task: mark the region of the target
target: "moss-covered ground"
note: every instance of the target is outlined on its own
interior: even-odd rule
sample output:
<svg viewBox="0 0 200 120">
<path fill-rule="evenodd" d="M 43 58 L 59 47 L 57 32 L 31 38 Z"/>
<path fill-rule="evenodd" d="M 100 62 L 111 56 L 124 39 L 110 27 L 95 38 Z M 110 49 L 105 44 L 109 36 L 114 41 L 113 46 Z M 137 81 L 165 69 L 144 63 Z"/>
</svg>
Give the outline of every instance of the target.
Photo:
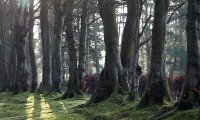
<svg viewBox="0 0 200 120">
<path fill-rule="evenodd" d="M 157 119 L 176 120 L 200 120 L 200 109 L 198 108 L 192 110 L 182 111 L 168 110 L 173 103 L 166 103 L 163 105 L 158 105 L 141 109 L 136 109 L 137 102 L 133 101 L 127 101 L 122 104 L 116 104 L 106 101 L 99 104 L 84 108 L 78 108 L 77 106 L 81 105 L 85 103 L 89 100 L 88 96 L 81 97 L 77 97 L 72 99 L 62 100 L 56 100 L 54 99 L 62 95 L 58 94 L 52 94 L 48 96 L 43 96 L 38 94 L 28 93 L 14 94 L 6 92 L 0 94 L 0 120 L 41 120 L 39 119 L 48 120 L 122 120 L 153 120 Z"/>
</svg>

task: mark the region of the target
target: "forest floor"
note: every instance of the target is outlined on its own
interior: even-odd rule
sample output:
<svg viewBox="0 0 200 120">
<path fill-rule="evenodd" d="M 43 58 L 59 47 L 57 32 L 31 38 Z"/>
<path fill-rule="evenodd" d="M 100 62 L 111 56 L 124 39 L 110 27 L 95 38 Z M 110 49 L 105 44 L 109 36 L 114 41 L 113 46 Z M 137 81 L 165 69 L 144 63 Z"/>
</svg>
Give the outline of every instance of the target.
<svg viewBox="0 0 200 120">
<path fill-rule="evenodd" d="M 39 119 L 48 120 L 121 120 L 119 119 L 126 120 L 152 120 L 159 119 L 162 115 L 161 119 L 174 120 L 200 120 L 200 109 L 196 109 L 184 111 L 180 111 L 168 110 L 165 108 L 170 108 L 172 105 L 172 103 L 167 103 L 163 105 L 158 105 L 141 109 L 136 109 L 137 102 L 131 101 L 124 102 L 124 103 L 119 105 L 106 101 L 99 104 L 91 107 L 81 108 L 76 107 L 85 103 L 89 100 L 89 96 L 77 97 L 72 99 L 62 100 L 54 100 L 61 95 L 59 94 L 52 94 L 46 97 L 41 95 L 30 93 L 23 93 L 15 95 L 11 93 L 5 92 L 0 94 L 0 120 L 25 120 L 23 119 L 32 120 L 41 120 Z"/>
</svg>

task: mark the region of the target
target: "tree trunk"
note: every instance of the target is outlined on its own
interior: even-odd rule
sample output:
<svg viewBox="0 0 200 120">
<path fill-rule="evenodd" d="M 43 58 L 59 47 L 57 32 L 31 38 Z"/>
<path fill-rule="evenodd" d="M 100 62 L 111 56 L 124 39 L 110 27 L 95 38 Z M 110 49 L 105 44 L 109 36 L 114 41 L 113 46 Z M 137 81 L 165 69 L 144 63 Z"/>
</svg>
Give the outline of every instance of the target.
<svg viewBox="0 0 200 120">
<path fill-rule="evenodd" d="M 73 33 L 73 19 L 72 15 L 73 9 L 73 0 L 66 0 L 64 4 L 65 14 L 65 27 L 66 37 L 66 41 L 68 45 L 68 52 L 70 61 L 69 68 L 69 75 L 68 86 L 67 90 L 61 98 L 61 99 L 70 98 L 71 98 L 78 94 L 82 94 L 81 93 L 79 86 L 79 81 L 77 65 L 77 58 L 76 54 L 75 43 Z"/>
<path fill-rule="evenodd" d="M 81 19 L 81 33 L 80 37 L 79 50 L 79 66 L 78 64 L 79 80 L 81 81 L 83 79 L 85 71 L 85 65 L 86 49 L 86 43 L 87 33 L 87 29 L 86 20 L 87 14 L 88 0 L 83 0 L 82 14 Z"/>
<path fill-rule="evenodd" d="M 30 0 L 29 13 L 29 24 L 28 22 L 29 26 L 29 44 L 28 42 L 29 46 L 29 52 L 31 60 L 31 71 L 32 75 L 31 88 L 31 92 L 35 92 L 37 87 L 37 68 L 35 58 L 34 48 L 33 39 L 33 35 L 34 19 L 34 15 L 33 11 L 34 12 L 33 10 L 34 0 Z"/>
<path fill-rule="evenodd" d="M 135 55 L 137 51 L 136 52 L 135 46 L 136 48 L 137 32 L 137 23 L 139 15 L 138 16 L 139 10 L 139 1 L 137 0 L 128 0 L 127 3 L 127 7 L 128 11 L 127 18 L 123 34 L 121 48 L 121 59 L 124 70 L 124 83 L 127 83 L 127 85 L 129 81 L 129 84 L 134 77 L 130 77 L 132 76 L 132 72 L 136 72 L 134 71 L 132 71 L 132 63 L 134 58 L 132 57 L 136 57 Z M 134 97 L 134 95 L 131 96 Z M 127 87 L 126 89 L 128 89 Z"/>
<path fill-rule="evenodd" d="M 39 87 L 38 92 L 43 93 L 49 93 L 51 89 L 52 85 L 51 76 L 51 71 L 50 66 L 51 68 L 50 57 L 50 40 L 49 35 L 48 12 L 48 1 L 44 0 L 41 0 L 40 3 L 41 6 L 40 11 L 40 20 L 41 30 L 42 44 L 43 60 L 43 66 L 42 71 L 43 69 L 42 76 L 42 81 Z"/>
<path fill-rule="evenodd" d="M 86 59 L 86 69 L 85 67 L 86 71 L 86 74 L 89 74 L 90 72 L 90 49 L 89 51 L 90 47 L 91 41 L 92 40 L 88 39 L 87 39 L 86 43 L 87 41 L 86 46 L 86 52 L 87 50 Z"/>
<path fill-rule="evenodd" d="M 62 15 L 61 6 L 60 8 L 61 1 L 59 0 L 54 0 L 54 10 L 55 18 L 54 27 L 55 43 L 55 47 L 53 55 L 52 66 L 52 84 L 53 82 L 52 91 L 53 89 L 56 93 L 57 92 L 61 93 L 61 89 L 62 73 L 62 65 L 61 50 L 62 40 L 61 36 L 62 32 Z"/>
<path fill-rule="evenodd" d="M 27 30 L 28 12 L 28 5 L 27 7 L 25 3 L 19 3 L 20 5 L 18 6 L 18 2 L 14 1 L 16 2 L 13 2 L 14 16 L 15 20 L 14 25 L 14 37 L 16 50 L 17 56 L 17 70 L 15 82 L 14 87 L 14 93 L 22 92 L 27 90 L 27 67 L 25 55 L 25 37 L 27 34 Z"/>
<path fill-rule="evenodd" d="M 179 105 L 179 109 L 187 109 L 192 108 L 194 106 L 200 106 L 200 97 L 198 92 L 194 90 L 200 90 L 200 72 L 199 74 L 200 68 L 200 53 L 199 49 L 200 45 L 199 46 L 200 39 L 199 41 L 200 33 L 199 29 L 200 23 L 200 11 L 199 13 L 200 5 L 200 1 L 198 0 L 188 0 L 187 17 L 187 25 L 186 29 L 187 33 L 187 62 L 186 77 L 186 81 L 184 87 Z M 189 103 L 191 107 L 187 108 L 185 105 L 184 107 L 184 103 Z"/>
<path fill-rule="evenodd" d="M 98 73 L 99 75 L 100 71 L 100 68 L 99 65 L 100 67 L 99 62 L 98 47 L 98 43 L 97 30 L 98 29 L 97 26 L 98 28 L 96 21 L 94 24 L 94 31 L 93 29 L 94 34 L 95 46 L 95 61 L 96 73 Z M 93 16 L 93 19 L 95 19 L 95 13 Z"/>
<path fill-rule="evenodd" d="M 15 87 L 16 71 L 17 71 L 16 67 L 17 68 L 16 54 L 16 50 L 15 43 L 16 45 L 15 41 L 16 42 L 14 38 L 14 28 L 15 16 L 15 12 L 16 10 L 14 9 L 16 4 L 12 2 L 14 2 L 15 1 L 10 1 L 9 8 L 11 23 L 12 24 L 11 27 L 11 47 L 10 62 L 9 68 L 10 84 L 10 91 L 14 91 Z"/>
<path fill-rule="evenodd" d="M 1 55 L 0 60 L 0 69 L 1 67 L 0 72 L 0 91 L 5 91 L 8 87 L 7 74 L 6 59 L 6 46 L 5 42 L 6 44 L 5 35 L 5 24 L 4 20 L 5 21 L 4 17 L 5 15 L 5 5 L 4 1 L 0 1 L 0 57 Z"/>
<path fill-rule="evenodd" d="M 163 103 L 164 99 L 169 97 L 167 86 L 167 82 L 164 78 L 163 63 L 163 53 L 165 40 L 166 32 L 166 22 L 168 10 L 169 2 L 169 0 L 155 0 L 154 19 L 152 35 L 152 44 L 151 63 L 150 72 L 148 76 L 147 86 L 145 90 L 144 94 L 141 99 L 138 106 L 140 107 L 144 107 L 150 105 L 159 103 Z"/>
<path fill-rule="evenodd" d="M 131 80 L 130 83 L 130 87 L 129 98 L 130 100 L 136 98 L 134 97 L 138 97 L 138 91 L 139 83 L 139 79 L 140 73 L 138 73 L 137 68 L 138 66 L 139 68 L 139 49 L 140 51 L 139 45 L 140 41 L 139 32 L 139 27 L 140 17 L 138 17 L 137 21 L 137 25 L 135 29 L 136 30 L 135 33 L 135 39 L 134 37 L 135 41 L 134 39 L 135 42 L 133 50 L 134 51 L 133 54 L 131 64 L 131 72 L 129 76 Z M 142 7 L 142 6 L 143 5 L 139 6 Z"/>
<path fill-rule="evenodd" d="M 104 38 L 106 49 L 106 53 L 104 70 L 101 73 L 99 84 L 93 95 L 90 100 L 90 104 L 93 103 L 97 103 L 107 99 L 110 97 L 112 98 L 116 98 L 119 96 L 115 96 L 119 94 L 119 88 L 122 88 L 121 83 L 121 82 L 125 82 L 121 80 L 122 76 L 122 66 L 120 58 L 118 46 L 119 44 L 119 40 L 117 28 L 115 12 L 115 0 L 103 0 L 105 1 L 99 0 L 98 6 L 99 6 L 100 15 L 102 19 L 104 28 Z"/>
</svg>

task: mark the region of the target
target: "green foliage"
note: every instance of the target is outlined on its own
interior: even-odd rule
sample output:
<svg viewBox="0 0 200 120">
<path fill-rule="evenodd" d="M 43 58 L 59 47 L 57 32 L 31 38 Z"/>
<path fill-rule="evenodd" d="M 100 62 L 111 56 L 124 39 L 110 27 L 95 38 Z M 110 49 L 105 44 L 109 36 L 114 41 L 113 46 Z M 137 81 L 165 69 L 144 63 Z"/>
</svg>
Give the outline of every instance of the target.
<svg viewBox="0 0 200 120">
<path fill-rule="evenodd" d="M 172 57 L 177 59 L 176 60 L 175 62 L 174 59 L 168 59 L 166 62 L 166 64 L 173 64 L 173 70 L 176 71 L 185 72 L 186 66 L 186 54 L 187 54 L 185 49 L 184 46 L 181 46 L 177 47 L 170 49 L 167 51 L 167 55 Z"/>
</svg>

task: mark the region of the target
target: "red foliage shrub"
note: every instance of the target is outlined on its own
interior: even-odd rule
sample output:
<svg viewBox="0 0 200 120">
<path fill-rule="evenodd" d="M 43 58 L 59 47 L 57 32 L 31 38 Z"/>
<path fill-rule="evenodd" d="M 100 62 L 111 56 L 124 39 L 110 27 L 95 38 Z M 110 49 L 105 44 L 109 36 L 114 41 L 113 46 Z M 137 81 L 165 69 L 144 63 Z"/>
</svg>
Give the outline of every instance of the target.
<svg viewBox="0 0 200 120">
<path fill-rule="evenodd" d="M 144 92 L 146 85 L 147 79 L 147 75 L 143 74 L 139 77 L 139 81 L 138 92 L 139 96 L 141 97 Z"/>
<path fill-rule="evenodd" d="M 93 93 L 96 86 L 96 82 L 99 78 L 99 74 L 95 73 L 96 74 L 90 74 L 86 75 L 82 81 L 82 88 L 81 88 L 84 93 L 91 94 Z"/>
</svg>

